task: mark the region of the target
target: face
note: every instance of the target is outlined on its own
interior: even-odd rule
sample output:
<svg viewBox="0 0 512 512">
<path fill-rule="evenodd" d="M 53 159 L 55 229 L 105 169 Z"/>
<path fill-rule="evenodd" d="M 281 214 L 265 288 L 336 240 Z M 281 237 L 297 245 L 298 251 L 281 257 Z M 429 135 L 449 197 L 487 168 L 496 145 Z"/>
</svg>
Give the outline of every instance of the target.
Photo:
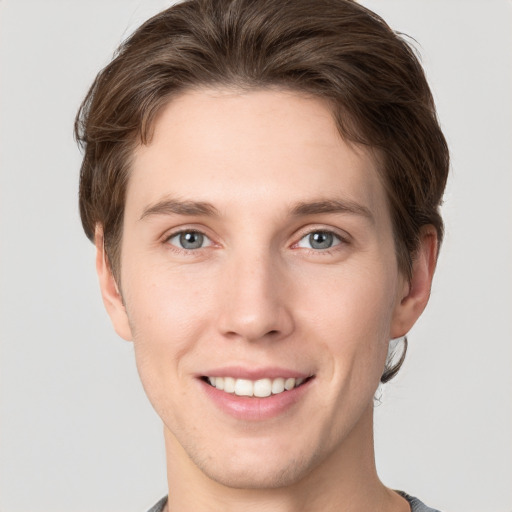
<svg viewBox="0 0 512 512">
<path fill-rule="evenodd" d="M 294 482 L 325 466 L 333 459 L 370 444 L 372 399 L 383 370 L 389 339 L 401 335 L 409 318 L 403 310 L 410 287 L 397 268 L 390 216 L 373 157 L 341 140 L 329 110 L 320 100 L 285 91 L 244 92 L 205 90 L 186 93 L 169 103 L 157 119 L 151 144 L 137 148 L 127 192 L 121 258 L 122 303 L 106 277 L 102 289 L 116 329 L 124 338 L 133 339 L 138 368 L 146 393 L 165 424 L 168 455 L 186 460 L 213 480 L 234 487 L 273 487 Z"/>
</svg>

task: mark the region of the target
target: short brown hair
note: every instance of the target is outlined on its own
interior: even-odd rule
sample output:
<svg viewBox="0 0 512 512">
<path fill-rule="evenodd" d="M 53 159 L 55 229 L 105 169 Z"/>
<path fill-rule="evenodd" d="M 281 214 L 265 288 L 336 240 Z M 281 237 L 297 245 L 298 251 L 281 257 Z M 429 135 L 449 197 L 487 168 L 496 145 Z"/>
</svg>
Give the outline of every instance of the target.
<svg viewBox="0 0 512 512">
<path fill-rule="evenodd" d="M 80 108 L 75 124 L 75 135 L 85 151 L 80 176 L 80 213 L 86 235 L 93 240 L 96 223 L 103 227 L 105 248 L 112 269 L 118 278 L 126 185 L 129 178 L 131 156 L 136 145 L 149 143 L 155 116 L 172 97 L 184 90 L 200 87 L 233 87 L 246 90 L 276 87 L 304 92 L 322 98 L 330 104 L 341 135 L 347 140 L 375 149 L 383 182 L 386 189 L 394 230 L 398 268 L 409 277 L 422 226 L 433 225 L 441 242 L 443 234 L 443 224 L 439 211 L 449 166 L 448 148 L 436 117 L 434 102 L 421 65 L 410 46 L 376 14 L 350 0 L 186 0 L 149 19 L 122 44 L 112 62 L 99 73 Z"/>
</svg>

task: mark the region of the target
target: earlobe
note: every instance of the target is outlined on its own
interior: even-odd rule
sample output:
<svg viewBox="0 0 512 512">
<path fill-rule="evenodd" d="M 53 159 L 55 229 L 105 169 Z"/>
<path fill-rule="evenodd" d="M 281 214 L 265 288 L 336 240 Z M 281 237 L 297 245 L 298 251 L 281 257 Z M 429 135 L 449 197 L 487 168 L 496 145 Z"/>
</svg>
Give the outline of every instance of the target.
<svg viewBox="0 0 512 512">
<path fill-rule="evenodd" d="M 99 281 L 103 302 L 115 330 L 119 336 L 128 341 L 132 341 L 132 335 L 126 311 L 121 294 L 111 269 L 104 247 L 103 229 L 101 225 L 97 225 L 95 233 L 96 259 L 96 269 Z"/>
<path fill-rule="evenodd" d="M 404 291 L 401 298 L 396 305 L 392 323 L 391 334 L 391 338 L 398 338 L 407 334 L 413 326 L 425 308 L 429 300 L 432 280 L 437 260 L 438 248 L 438 243 L 437 232 L 433 226 L 429 225 L 422 228 L 420 235 L 420 245 L 413 261 L 412 270 L 412 275 L 410 281 L 404 283 Z"/>
</svg>

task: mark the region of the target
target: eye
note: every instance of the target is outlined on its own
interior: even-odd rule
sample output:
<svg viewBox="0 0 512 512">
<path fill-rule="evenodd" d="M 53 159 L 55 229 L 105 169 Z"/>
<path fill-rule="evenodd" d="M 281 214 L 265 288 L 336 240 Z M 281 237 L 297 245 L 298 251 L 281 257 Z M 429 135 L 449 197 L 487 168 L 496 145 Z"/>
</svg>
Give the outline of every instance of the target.
<svg viewBox="0 0 512 512">
<path fill-rule="evenodd" d="M 210 246 L 212 243 L 210 239 L 205 235 L 199 232 L 195 231 L 183 231 L 178 233 L 177 233 L 168 238 L 167 242 L 181 249 L 190 250 L 194 250 Z"/>
<path fill-rule="evenodd" d="M 326 250 L 331 248 L 341 243 L 341 238 L 329 231 L 323 231 L 320 230 L 311 232 L 302 238 L 300 240 L 296 246 L 300 247 L 317 250 Z"/>
</svg>

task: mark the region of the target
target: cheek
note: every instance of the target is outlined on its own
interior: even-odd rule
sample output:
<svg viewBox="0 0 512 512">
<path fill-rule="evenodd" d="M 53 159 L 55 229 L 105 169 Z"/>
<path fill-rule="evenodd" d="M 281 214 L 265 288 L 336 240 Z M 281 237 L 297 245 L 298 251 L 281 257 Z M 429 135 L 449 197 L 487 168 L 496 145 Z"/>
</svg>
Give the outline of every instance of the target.
<svg viewBox="0 0 512 512">
<path fill-rule="evenodd" d="M 388 327 L 394 307 L 397 285 L 397 272 L 388 270 L 382 264 L 366 265 L 353 264 L 333 268 L 317 269 L 302 276 L 302 283 L 297 286 L 307 292 L 303 294 L 304 301 L 310 304 L 310 309 L 319 312 L 323 312 L 322 317 L 334 323 L 342 323 L 349 327 L 359 331 L 381 327 Z"/>
<path fill-rule="evenodd" d="M 207 296 L 205 283 L 200 280 L 184 280 L 183 276 L 155 271 L 146 273 L 130 280 L 130 286 L 126 291 L 125 299 L 127 312 L 132 331 L 137 367 L 144 387 L 150 398 L 169 386 L 177 383 L 187 372 L 187 355 L 193 353 L 196 345 L 207 328 L 211 299 Z"/>
<path fill-rule="evenodd" d="M 316 286 L 302 296 L 304 324 L 311 330 L 310 334 L 327 348 L 324 352 L 332 357 L 332 371 L 345 374 L 351 369 L 356 370 L 361 373 L 373 372 L 377 374 L 381 372 L 386 358 L 392 317 L 395 303 L 396 277 L 392 272 L 386 272 L 380 265 L 373 268 L 358 267 L 344 268 L 337 272 L 330 272 L 324 276 L 317 272 L 315 280 Z M 301 287 L 305 288 L 306 282 Z"/>
<path fill-rule="evenodd" d="M 173 346 L 179 351 L 180 344 L 186 340 L 190 339 L 190 334 L 197 328 L 199 323 L 204 316 L 209 299 L 207 295 L 210 287 L 202 275 L 195 275 L 157 266 L 140 273 L 133 272 L 125 297 L 128 314 L 133 330 L 134 337 L 140 341 L 157 345 L 161 344 L 168 345 L 169 341 L 173 340 Z"/>
</svg>

